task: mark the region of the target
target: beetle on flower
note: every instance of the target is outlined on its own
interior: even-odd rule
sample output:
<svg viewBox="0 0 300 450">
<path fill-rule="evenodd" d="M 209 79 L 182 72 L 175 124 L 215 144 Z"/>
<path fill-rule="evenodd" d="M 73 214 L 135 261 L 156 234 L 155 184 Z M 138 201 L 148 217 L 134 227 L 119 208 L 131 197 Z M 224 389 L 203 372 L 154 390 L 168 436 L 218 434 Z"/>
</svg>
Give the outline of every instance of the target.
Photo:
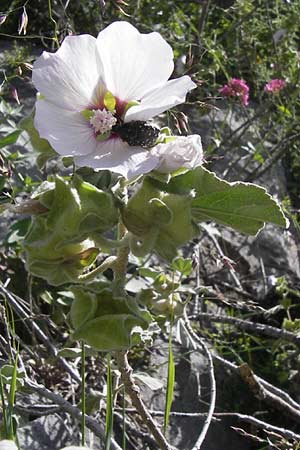
<svg viewBox="0 0 300 450">
<path fill-rule="evenodd" d="M 172 49 L 159 33 L 142 34 L 134 27 L 126 22 L 115 22 L 99 33 L 97 39 L 89 35 L 67 36 L 55 54 L 44 52 L 33 65 L 33 82 L 40 94 L 36 104 L 35 125 L 41 136 L 49 141 L 58 154 L 65 156 L 73 156 L 76 166 L 88 166 L 98 170 L 107 169 L 129 178 L 149 172 L 160 164 L 161 156 L 155 150 L 155 145 L 160 142 L 158 129 L 148 122 L 151 118 L 184 101 L 187 93 L 197 85 L 187 76 L 169 80 L 174 68 Z"/>
</svg>

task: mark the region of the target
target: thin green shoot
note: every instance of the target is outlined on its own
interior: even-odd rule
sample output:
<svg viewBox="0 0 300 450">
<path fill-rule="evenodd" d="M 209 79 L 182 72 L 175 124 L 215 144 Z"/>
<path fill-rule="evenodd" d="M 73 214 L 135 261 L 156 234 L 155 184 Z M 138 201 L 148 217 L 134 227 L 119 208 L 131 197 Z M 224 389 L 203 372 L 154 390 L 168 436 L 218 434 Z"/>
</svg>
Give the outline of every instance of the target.
<svg viewBox="0 0 300 450">
<path fill-rule="evenodd" d="M 0 374 L 0 393 L 2 408 L 2 414 L 3 426 L 5 433 L 5 437 L 9 436 L 8 435 L 7 418 L 7 407 L 5 399 L 5 394 L 2 377 Z"/>
<path fill-rule="evenodd" d="M 85 393 L 86 395 L 85 382 L 85 346 L 84 342 L 81 342 L 81 414 L 82 412 L 81 421 L 81 445 L 85 447 L 85 424 L 86 404 L 86 398 Z"/>
<path fill-rule="evenodd" d="M 168 426 L 171 407 L 173 399 L 174 388 L 175 378 L 175 368 L 173 356 L 172 345 L 172 335 L 174 319 L 173 310 L 171 314 L 170 325 L 168 344 L 168 370 L 167 377 L 166 396 L 164 416 L 164 422 L 163 429 L 165 435 Z M 173 272 L 173 287 L 174 285 L 174 270 Z M 172 297 L 173 295 L 175 293 L 172 293 Z"/>
<path fill-rule="evenodd" d="M 17 377 L 18 361 L 18 357 L 19 351 L 18 349 L 15 357 L 12 375 L 11 380 L 10 388 L 8 398 L 7 419 L 7 423 L 8 439 L 14 440 L 15 434 L 13 422 L 13 411 L 15 400 L 15 396 L 17 388 Z"/>
<path fill-rule="evenodd" d="M 113 430 L 113 390 L 112 383 L 111 362 L 111 358 L 109 352 L 107 355 L 107 385 L 106 408 L 106 412 L 105 435 L 105 450 L 110 450 L 111 441 Z"/>
</svg>

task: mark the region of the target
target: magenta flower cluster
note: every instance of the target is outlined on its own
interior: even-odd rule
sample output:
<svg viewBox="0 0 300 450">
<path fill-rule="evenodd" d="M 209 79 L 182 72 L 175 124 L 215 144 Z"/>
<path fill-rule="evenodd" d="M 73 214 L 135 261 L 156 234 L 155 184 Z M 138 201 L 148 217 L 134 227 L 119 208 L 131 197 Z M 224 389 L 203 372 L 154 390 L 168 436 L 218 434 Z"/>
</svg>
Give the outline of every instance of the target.
<svg viewBox="0 0 300 450">
<path fill-rule="evenodd" d="M 223 87 L 219 89 L 219 92 L 222 96 L 227 97 L 238 97 L 240 101 L 244 106 L 248 106 L 249 94 L 249 88 L 245 81 L 241 79 L 238 79 L 232 78 Z"/>
<path fill-rule="evenodd" d="M 267 83 L 266 84 L 264 88 L 264 91 L 268 93 L 277 93 L 285 87 L 285 81 L 281 79 L 272 79 Z"/>
<path fill-rule="evenodd" d="M 240 79 L 233 78 L 228 81 L 228 83 L 223 86 L 219 89 L 219 93 L 224 97 L 237 97 L 240 101 L 242 105 L 247 106 L 249 99 L 249 87 L 244 80 Z M 272 79 L 265 84 L 264 91 L 267 93 L 277 93 L 284 88 L 286 84 L 284 80 L 280 79 Z"/>
</svg>

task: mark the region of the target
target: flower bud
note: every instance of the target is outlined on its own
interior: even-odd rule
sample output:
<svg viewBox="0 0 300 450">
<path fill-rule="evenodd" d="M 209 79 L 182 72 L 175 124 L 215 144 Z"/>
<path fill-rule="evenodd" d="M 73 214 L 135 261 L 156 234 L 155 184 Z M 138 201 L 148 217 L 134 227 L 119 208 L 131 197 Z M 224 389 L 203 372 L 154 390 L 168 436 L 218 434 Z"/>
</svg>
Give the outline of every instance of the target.
<svg viewBox="0 0 300 450">
<path fill-rule="evenodd" d="M 20 19 L 19 23 L 18 32 L 19 36 L 23 31 L 23 35 L 26 35 L 28 22 L 28 17 L 25 6 L 23 6 L 23 12 Z"/>
<path fill-rule="evenodd" d="M 33 65 L 29 63 L 25 62 L 22 63 L 22 64 L 24 67 L 25 68 L 28 70 L 32 71 Z"/>
<path fill-rule="evenodd" d="M 162 144 L 158 144 L 153 150 L 159 158 L 159 163 L 155 170 L 164 173 L 170 173 L 182 168 L 192 169 L 202 164 L 203 162 L 203 153 L 200 135 L 192 135 L 190 136 L 180 136 L 175 138 L 169 142 Z"/>
<path fill-rule="evenodd" d="M 7 16 L 5 15 L 0 15 L 0 27 L 6 20 Z"/>
<path fill-rule="evenodd" d="M 139 294 L 138 297 L 138 299 L 139 303 L 144 305 L 150 308 L 157 299 L 158 295 L 153 289 L 147 288 L 149 289 L 142 289 Z"/>
<path fill-rule="evenodd" d="M 13 86 L 11 86 L 10 90 L 10 94 L 12 98 L 16 101 L 18 105 L 20 105 L 20 101 L 18 95 L 17 89 Z"/>
</svg>

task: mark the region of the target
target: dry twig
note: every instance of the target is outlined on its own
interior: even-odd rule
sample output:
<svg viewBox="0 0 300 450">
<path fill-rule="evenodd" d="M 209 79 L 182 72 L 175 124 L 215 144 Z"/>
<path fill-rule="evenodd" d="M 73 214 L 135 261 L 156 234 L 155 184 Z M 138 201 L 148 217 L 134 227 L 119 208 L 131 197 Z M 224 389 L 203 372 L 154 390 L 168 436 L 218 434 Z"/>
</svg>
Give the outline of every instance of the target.
<svg viewBox="0 0 300 450">
<path fill-rule="evenodd" d="M 58 355 L 58 351 L 49 338 L 40 328 L 35 321 L 31 321 L 31 325 L 37 336 L 43 343 L 49 351 L 51 355 L 55 356 L 63 368 L 71 375 L 72 379 L 80 384 L 81 380 L 79 373 L 63 358 Z M 17 296 L 6 289 L 2 282 L 0 282 L 0 290 L 7 300 L 7 301 L 19 317 L 25 320 L 30 319 L 30 314 L 21 306 L 22 300 Z"/>
<path fill-rule="evenodd" d="M 68 413 L 79 421 L 81 420 L 82 414 L 80 410 L 76 407 L 72 405 L 66 400 L 58 394 L 52 392 L 48 389 L 43 386 L 36 383 L 32 381 L 27 378 L 25 381 L 25 386 L 32 391 L 39 394 L 42 397 L 52 401 L 54 405 L 58 405 L 61 409 Z M 105 439 L 105 430 L 103 425 L 86 414 L 85 423 L 87 427 L 97 436 L 103 440 Z M 111 441 L 111 448 L 114 450 L 122 450 L 121 448 L 113 438 Z"/>
<path fill-rule="evenodd" d="M 267 336 L 277 339 L 282 339 L 286 341 L 291 342 L 299 346 L 300 346 L 300 336 L 288 331 L 271 326 L 259 323 L 256 323 L 224 315 L 220 315 L 208 313 L 200 313 L 196 316 L 191 317 L 201 319 L 203 318 L 208 319 L 214 322 L 217 322 L 231 324 L 244 331 L 253 332 L 258 335 Z"/>
</svg>

